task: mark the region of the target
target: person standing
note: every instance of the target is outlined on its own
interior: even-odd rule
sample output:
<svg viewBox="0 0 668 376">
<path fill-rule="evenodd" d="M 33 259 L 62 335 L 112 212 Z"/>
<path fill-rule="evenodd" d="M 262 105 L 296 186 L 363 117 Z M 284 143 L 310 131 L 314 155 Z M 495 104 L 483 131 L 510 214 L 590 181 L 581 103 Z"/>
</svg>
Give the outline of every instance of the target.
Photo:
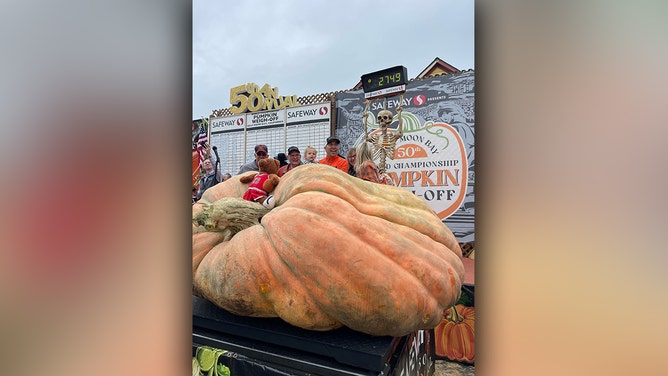
<svg viewBox="0 0 668 376">
<path fill-rule="evenodd" d="M 200 179 L 199 188 L 196 197 L 196 202 L 200 199 L 203 193 L 209 188 L 219 183 L 219 179 L 215 172 L 213 164 L 210 158 L 206 158 L 202 163 L 202 167 L 204 168 L 205 172 L 204 176 Z"/>
<path fill-rule="evenodd" d="M 380 174 L 377 166 L 373 160 L 373 148 L 371 143 L 367 142 L 361 142 L 356 149 L 356 157 L 355 166 L 356 176 L 361 179 L 376 183 L 395 186 L 395 184 L 391 177 L 387 174 Z"/>
<path fill-rule="evenodd" d="M 280 165 L 281 168 L 289 163 L 287 161 L 288 159 L 285 153 L 278 153 L 276 157 L 274 158 L 277 159 L 279 161 Z"/>
<path fill-rule="evenodd" d="M 347 161 L 349 166 L 348 170 L 348 174 L 352 176 L 356 176 L 355 166 L 356 154 L 356 148 L 352 148 L 348 150 L 347 157 Z"/>
<path fill-rule="evenodd" d="M 255 158 L 254 160 L 241 166 L 237 174 L 237 175 L 245 172 L 252 171 L 259 171 L 259 167 L 258 164 L 259 160 L 268 158 L 268 149 L 266 145 L 262 144 L 259 144 L 254 147 L 255 155 L 254 153 Z"/>
<path fill-rule="evenodd" d="M 280 177 L 294 168 L 302 165 L 301 158 L 301 154 L 299 150 L 296 146 L 292 146 L 288 148 L 288 163 L 284 166 L 279 169 L 277 175 Z"/>
<path fill-rule="evenodd" d="M 338 154 L 340 141 L 337 137 L 333 136 L 327 137 L 325 148 L 326 156 L 318 161 L 321 164 L 325 164 L 337 168 L 343 172 L 348 174 L 348 163 L 345 158 L 342 157 Z"/>
</svg>

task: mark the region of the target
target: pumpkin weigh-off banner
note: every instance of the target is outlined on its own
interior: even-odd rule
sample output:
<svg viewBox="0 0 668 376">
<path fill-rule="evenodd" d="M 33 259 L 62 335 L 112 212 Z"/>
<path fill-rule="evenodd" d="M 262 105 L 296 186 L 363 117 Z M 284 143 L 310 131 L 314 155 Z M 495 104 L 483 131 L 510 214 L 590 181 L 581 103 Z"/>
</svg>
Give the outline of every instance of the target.
<svg viewBox="0 0 668 376">
<path fill-rule="evenodd" d="M 402 107 L 403 137 L 397 141 L 394 159 L 387 159 L 387 171 L 400 186 L 423 198 L 453 232 L 459 242 L 474 242 L 474 185 L 475 181 L 474 134 L 474 72 L 471 71 L 410 81 L 403 97 Z M 341 139 L 340 154 L 344 155 L 364 139 L 364 94 L 361 90 L 336 93 L 336 135 Z M 366 126 L 370 136 L 380 132 L 376 118 L 379 111 L 385 108 L 394 113 L 394 119 L 389 128 L 393 133 L 398 127 L 397 109 L 401 96 L 393 96 L 371 101 Z"/>
<path fill-rule="evenodd" d="M 211 145 L 217 147 L 221 155 L 226 156 L 221 160 L 220 171 L 236 174 L 240 166 L 254 159 L 254 145 L 259 144 L 264 144 L 268 147 L 270 156 L 274 156 L 281 152 L 285 153 L 288 147 L 297 146 L 302 152 L 308 144 L 320 148 L 325 139 L 330 135 L 331 113 L 330 102 L 302 106 L 296 106 L 275 110 L 263 111 L 223 117 L 214 117 L 210 118 L 211 130 Z"/>
</svg>

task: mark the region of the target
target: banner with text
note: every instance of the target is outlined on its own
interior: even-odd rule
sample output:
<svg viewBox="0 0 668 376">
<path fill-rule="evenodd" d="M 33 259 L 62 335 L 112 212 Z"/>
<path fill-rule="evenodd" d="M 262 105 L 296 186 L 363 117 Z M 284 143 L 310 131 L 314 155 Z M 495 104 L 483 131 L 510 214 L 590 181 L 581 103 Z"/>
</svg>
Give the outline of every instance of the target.
<svg viewBox="0 0 668 376">
<path fill-rule="evenodd" d="M 305 146 L 313 146 L 318 152 L 318 154 L 323 155 L 324 151 L 320 151 L 325 144 L 326 138 L 330 135 L 331 113 L 331 103 L 327 102 L 308 106 L 296 107 L 286 109 L 287 115 L 287 130 L 286 147 L 297 146 L 301 152 L 303 160 L 305 156 L 304 152 Z"/>
<path fill-rule="evenodd" d="M 285 153 L 290 146 L 297 146 L 303 152 L 305 146 L 312 145 L 319 149 L 330 134 L 331 114 L 331 102 L 305 106 L 289 107 L 278 110 L 262 111 L 224 117 L 214 117 L 210 118 L 211 134 L 211 145 L 217 147 L 221 158 L 220 170 L 224 173 L 228 172 L 233 175 L 237 173 L 240 166 L 254 159 L 254 147 L 258 144 L 264 144 L 268 146 L 270 156 L 274 157 L 279 153 Z"/>
<path fill-rule="evenodd" d="M 387 171 L 399 186 L 409 190 L 424 199 L 454 233 L 460 243 L 474 241 L 474 163 L 474 72 L 463 72 L 408 82 L 402 105 L 403 137 L 396 142 L 394 158 L 387 160 Z M 337 115 L 336 134 L 341 139 L 340 154 L 346 155 L 348 149 L 353 148 L 365 139 L 363 118 L 365 106 L 363 90 L 340 93 L 336 94 Z M 370 137 L 380 132 L 376 117 L 379 111 L 385 108 L 395 115 L 388 132 L 396 132 L 398 127 L 397 108 L 402 98 L 398 95 L 382 99 L 372 100 L 369 104 L 369 112 L 367 120 L 367 131 Z"/>
</svg>

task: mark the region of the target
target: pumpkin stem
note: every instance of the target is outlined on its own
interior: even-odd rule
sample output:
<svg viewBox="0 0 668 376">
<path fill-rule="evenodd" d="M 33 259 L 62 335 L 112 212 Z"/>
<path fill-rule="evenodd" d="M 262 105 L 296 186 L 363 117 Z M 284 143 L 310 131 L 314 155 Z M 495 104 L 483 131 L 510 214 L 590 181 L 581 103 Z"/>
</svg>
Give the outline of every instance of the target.
<svg viewBox="0 0 668 376">
<path fill-rule="evenodd" d="M 458 323 L 464 321 L 464 318 L 460 315 L 459 315 L 455 306 L 451 306 L 448 310 L 448 312 L 446 315 L 446 320 L 451 321 L 455 323 Z"/>
</svg>

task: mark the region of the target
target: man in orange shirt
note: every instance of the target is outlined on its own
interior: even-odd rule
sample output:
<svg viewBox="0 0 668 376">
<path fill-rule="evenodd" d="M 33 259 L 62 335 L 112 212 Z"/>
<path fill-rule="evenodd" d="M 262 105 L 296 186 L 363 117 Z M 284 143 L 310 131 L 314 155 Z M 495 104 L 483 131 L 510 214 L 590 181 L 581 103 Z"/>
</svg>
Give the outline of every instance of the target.
<svg viewBox="0 0 668 376">
<path fill-rule="evenodd" d="M 326 145 L 324 148 L 326 153 L 325 157 L 319 160 L 319 164 L 324 164 L 335 167 L 343 172 L 348 173 L 348 163 L 346 159 L 342 157 L 338 154 L 340 141 L 336 136 L 331 136 L 327 138 Z"/>
</svg>

